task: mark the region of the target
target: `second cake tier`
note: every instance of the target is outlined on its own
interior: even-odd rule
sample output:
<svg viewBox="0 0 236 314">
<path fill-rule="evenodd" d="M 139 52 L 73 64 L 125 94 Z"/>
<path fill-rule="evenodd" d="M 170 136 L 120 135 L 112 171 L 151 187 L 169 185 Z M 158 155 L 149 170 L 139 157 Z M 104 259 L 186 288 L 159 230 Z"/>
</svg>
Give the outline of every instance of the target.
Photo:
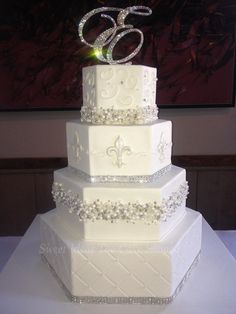
<svg viewBox="0 0 236 314">
<path fill-rule="evenodd" d="M 156 177 L 162 174 L 171 163 L 172 131 L 172 125 L 170 121 L 158 120 L 150 124 L 140 125 L 119 126 L 109 125 L 98 125 L 84 124 L 79 121 L 67 122 L 67 137 L 68 159 L 69 165 L 79 170 L 90 178 L 91 182 L 96 181 L 96 177 L 103 177 L 99 180 L 120 181 L 118 177 L 131 176 L 145 177 L 137 179 L 141 180 L 148 181 L 147 175 Z M 120 178 L 123 183 L 125 178 Z M 117 178 L 105 178 L 109 176 Z"/>
</svg>

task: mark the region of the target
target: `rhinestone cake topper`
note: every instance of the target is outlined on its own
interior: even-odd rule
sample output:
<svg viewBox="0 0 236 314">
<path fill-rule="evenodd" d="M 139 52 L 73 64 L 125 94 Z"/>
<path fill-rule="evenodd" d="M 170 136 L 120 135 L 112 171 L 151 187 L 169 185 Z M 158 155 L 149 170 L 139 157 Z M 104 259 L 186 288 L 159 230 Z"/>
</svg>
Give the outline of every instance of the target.
<svg viewBox="0 0 236 314">
<path fill-rule="evenodd" d="M 130 14 L 146 16 L 151 14 L 152 10 L 146 6 L 132 6 L 125 9 L 112 7 L 104 7 L 92 10 L 85 15 L 81 20 L 79 24 L 78 30 L 79 36 L 82 42 L 86 45 L 94 49 L 94 52 L 96 56 L 100 61 L 112 64 L 126 63 L 128 61 L 138 54 L 143 44 L 144 38 L 143 33 L 139 29 L 135 28 L 130 24 L 125 24 L 126 17 Z M 96 39 L 93 44 L 90 43 L 85 40 L 83 34 L 83 29 L 85 24 L 89 19 L 89 18 L 98 13 L 101 13 L 101 17 L 110 20 L 113 26 L 102 32 Z M 121 59 L 113 60 L 113 50 L 119 40 L 129 33 L 136 33 L 140 35 L 140 41 L 137 47 L 127 56 Z M 119 12 L 117 18 L 117 24 L 111 16 L 102 13 L 107 11 L 115 11 Z M 108 45 L 108 47 L 104 53 L 103 48 Z"/>
</svg>

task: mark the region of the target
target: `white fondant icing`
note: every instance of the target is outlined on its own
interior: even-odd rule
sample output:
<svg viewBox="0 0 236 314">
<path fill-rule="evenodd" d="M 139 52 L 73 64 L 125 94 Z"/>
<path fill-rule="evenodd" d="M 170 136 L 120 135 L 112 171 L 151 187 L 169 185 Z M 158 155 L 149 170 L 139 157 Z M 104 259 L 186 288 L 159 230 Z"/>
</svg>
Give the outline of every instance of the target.
<svg viewBox="0 0 236 314">
<path fill-rule="evenodd" d="M 172 166 L 171 170 L 166 174 L 155 182 L 142 184 L 138 183 L 134 183 L 130 184 L 126 183 L 121 184 L 117 183 L 90 183 L 85 181 L 67 168 L 61 169 L 54 172 L 54 181 L 62 184 L 64 189 L 78 195 L 80 201 L 87 203 L 92 203 L 98 200 L 104 202 L 120 202 L 125 204 L 132 203 L 149 204 L 154 201 L 157 206 L 162 206 L 163 202 L 171 197 L 178 189 L 180 185 L 185 183 L 186 174 L 184 169 Z M 151 226 L 147 216 L 136 224 L 130 226 L 125 222 L 119 220 L 111 225 L 109 221 L 99 220 L 94 222 L 86 221 L 81 222 L 78 216 L 77 218 L 75 213 L 70 213 L 70 208 L 63 205 L 60 201 L 56 201 L 59 216 L 63 218 L 66 224 L 71 228 L 78 231 L 78 236 L 82 234 L 85 240 L 102 241 L 136 241 L 159 241 L 169 233 L 178 223 L 183 217 L 185 213 L 185 200 L 183 200 L 179 206 L 173 210 L 169 209 L 168 214 L 163 211 L 163 217 L 153 225 Z"/>
<path fill-rule="evenodd" d="M 84 68 L 83 71 L 83 106 L 88 107 L 94 107 L 108 109 L 106 108 L 121 109 L 130 109 L 149 105 L 151 106 L 155 106 L 156 94 L 156 69 L 151 67 L 136 65 L 97 65 Z"/>
<path fill-rule="evenodd" d="M 71 294 L 77 296 L 124 297 L 159 297 L 164 298 L 171 297 L 180 283 L 199 252 L 201 247 L 201 214 L 188 209 L 186 216 L 166 238 L 159 243 L 148 243 L 144 244 L 132 243 L 96 243 L 79 240 L 70 229 L 66 229 L 64 225 L 57 217 L 56 213 L 52 211 L 41 216 L 41 248 L 44 248 L 44 255 Z M 57 248 L 65 248 L 58 253 Z"/>
<path fill-rule="evenodd" d="M 119 126 L 117 125 L 98 125 L 84 124 L 79 121 L 67 122 L 67 142 L 71 143 L 76 131 L 80 136 L 80 141 L 85 150 L 81 152 L 81 159 L 79 163 L 75 162 L 73 148 L 68 147 L 68 159 L 69 165 L 86 173 L 91 176 L 107 175 L 118 176 L 151 175 L 165 167 L 171 164 L 171 145 L 166 145 L 160 162 L 160 153 L 157 148 L 162 136 L 167 143 L 171 143 L 172 137 L 172 129 L 170 121 L 159 120 L 150 124 L 142 125 Z M 120 154 L 125 159 L 118 161 L 118 156 L 111 157 L 107 154 L 110 147 L 121 146 L 123 141 L 123 146 L 129 147 L 129 153 Z"/>
</svg>

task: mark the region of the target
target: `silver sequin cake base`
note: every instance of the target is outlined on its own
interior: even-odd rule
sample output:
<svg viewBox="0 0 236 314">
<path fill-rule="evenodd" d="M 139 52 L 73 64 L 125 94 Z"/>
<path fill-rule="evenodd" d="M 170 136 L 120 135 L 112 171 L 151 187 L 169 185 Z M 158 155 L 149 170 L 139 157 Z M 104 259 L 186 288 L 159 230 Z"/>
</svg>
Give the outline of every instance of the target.
<svg viewBox="0 0 236 314">
<path fill-rule="evenodd" d="M 166 298 L 154 297 L 110 297 L 100 296 L 102 297 L 94 296 L 76 296 L 72 295 L 58 276 L 54 269 L 43 254 L 41 254 L 42 260 L 46 263 L 50 270 L 52 274 L 58 282 L 59 284 L 70 301 L 81 304 L 144 304 L 148 304 L 148 305 L 152 304 L 161 305 L 171 303 L 182 289 L 185 283 L 190 276 L 193 270 L 197 265 L 200 259 L 201 252 L 199 252 L 180 283 L 176 289 L 172 296 Z"/>
</svg>

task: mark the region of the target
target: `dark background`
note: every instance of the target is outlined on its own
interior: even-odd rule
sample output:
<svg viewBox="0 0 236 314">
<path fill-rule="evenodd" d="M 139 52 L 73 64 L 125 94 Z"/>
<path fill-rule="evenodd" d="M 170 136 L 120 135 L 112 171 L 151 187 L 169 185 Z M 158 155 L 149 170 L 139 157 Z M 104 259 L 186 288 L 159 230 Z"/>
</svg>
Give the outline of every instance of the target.
<svg viewBox="0 0 236 314">
<path fill-rule="evenodd" d="M 144 46 L 138 55 L 132 60 L 134 64 L 143 64 L 157 67 L 159 79 L 158 83 L 157 102 L 159 107 L 171 105 L 179 107 L 184 106 L 229 106 L 234 104 L 233 78 L 234 70 L 236 4 L 234 0 L 214 1 L 173 1 L 169 0 L 143 1 L 81 1 L 75 0 L 49 1 L 45 0 L 31 1 L 4 0 L 0 2 L 0 110 L 69 109 L 79 109 L 81 104 L 81 70 L 83 66 L 100 63 L 91 56 L 91 49 L 81 43 L 78 37 L 77 25 L 82 16 L 94 8 L 105 6 L 111 6 L 124 8 L 135 5 L 146 5 L 152 8 L 153 12 L 152 16 L 141 16 L 129 15 L 126 22 L 143 31 L 145 40 Z M 102 30 L 109 26 L 97 16 L 90 19 L 85 35 L 87 40 L 93 41 Z M 124 56 L 123 51 L 131 52 L 137 45 L 135 35 L 128 35 L 117 46 L 114 52 L 118 56 Z M 110 13 L 115 18 L 116 14 Z"/>
</svg>

